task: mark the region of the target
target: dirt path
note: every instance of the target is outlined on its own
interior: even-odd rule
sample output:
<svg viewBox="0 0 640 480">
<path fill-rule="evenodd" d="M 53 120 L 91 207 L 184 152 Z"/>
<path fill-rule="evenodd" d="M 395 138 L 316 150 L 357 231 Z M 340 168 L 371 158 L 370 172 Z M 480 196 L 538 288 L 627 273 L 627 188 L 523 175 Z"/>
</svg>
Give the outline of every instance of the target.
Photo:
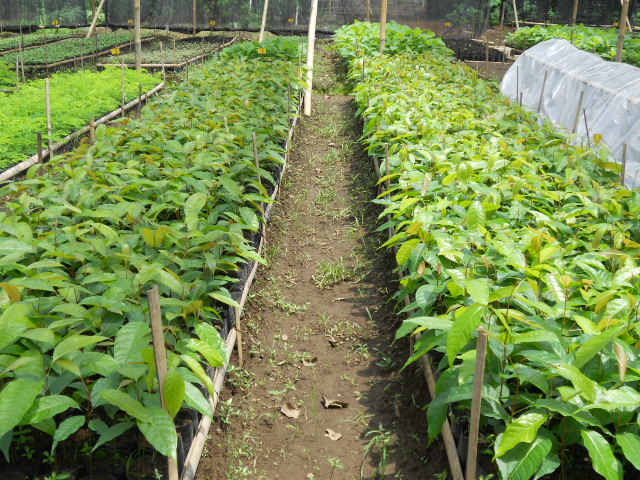
<svg viewBox="0 0 640 480">
<path fill-rule="evenodd" d="M 386 252 L 377 249 L 384 241 L 375 231 L 378 212 L 370 200 L 375 198 L 375 180 L 369 161 L 357 143 L 360 129 L 338 71 L 336 58 L 321 46 L 318 52 L 318 89 L 312 117 L 300 121 L 283 187 L 267 235 L 267 265 L 259 270 L 245 315 L 245 367 L 231 372 L 198 476 L 198 480 L 239 479 L 355 479 L 376 477 L 376 470 L 386 472 L 386 478 L 405 479 L 444 478 L 446 457 L 440 445 L 427 449 L 424 382 L 414 368 L 399 372 L 408 354 L 406 343 L 391 344 L 398 319 L 393 313 L 394 268 Z M 282 413 L 283 404 L 288 411 L 291 418 Z M 322 403 L 333 400 L 332 409 Z"/>
</svg>

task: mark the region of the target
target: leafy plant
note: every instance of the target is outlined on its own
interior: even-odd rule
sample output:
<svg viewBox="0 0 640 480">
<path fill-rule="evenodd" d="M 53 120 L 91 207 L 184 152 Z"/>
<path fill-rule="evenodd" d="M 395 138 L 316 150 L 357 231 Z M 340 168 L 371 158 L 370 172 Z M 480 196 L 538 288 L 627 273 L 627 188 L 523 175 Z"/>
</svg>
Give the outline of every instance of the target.
<svg viewBox="0 0 640 480">
<path fill-rule="evenodd" d="M 120 69 L 107 69 L 101 72 L 83 71 L 55 74 L 51 76 L 51 106 L 53 133 L 53 142 L 57 142 L 71 133 L 84 127 L 89 121 L 116 109 L 121 105 L 122 89 Z M 21 85 L 21 89 L 10 94 L 0 94 L 0 101 L 3 107 L 0 111 L 0 167 L 7 167 L 24 160 L 36 153 L 37 147 L 36 135 L 41 131 L 47 143 L 47 123 L 45 97 L 45 80 L 37 80 Z M 143 85 L 143 90 L 147 91 L 160 82 L 157 75 L 127 69 L 125 73 L 125 93 L 128 100 L 135 98 L 139 93 L 139 85 Z"/>
<path fill-rule="evenodd" d="M 193 58 L 210 52 L 216 48 L 217 44 L 213 44 L 209 41 L 204 43 L 199 41 L 187 41 L 182 42 L 176 42 L 176 46 L 175 50 L 166 41 L 161 52 L 159 43 L 156 43 L 151 46 L 145 47 L 142 52 L 142 63 L 176 63 L 180 63 Z M 101 59 L 101 63 L 108 64 L 112 63 L 119 64 L 123 59 L 125 63 L 131 64 L 135 63 L 135 53 L 131 52 L 125 54 L 105 57 Z"/>
<path fill-rule="evenodd" d="M 86 29 L 55 28 L 57 29 L 45 29 L 37 30 L 31 33 L 21 35 L 17 35 L 0 39 L 0 52 L 16 49 L 20 47 L 27 47 L 37 45 L 41 45 L 45 43 L 49 43 L 72 37 L 86 33 Z"/>
<path fill-rule="evenodd" d="M 244 42 L 233 45 L 225 49 L 221 53 L 221 57 L 225 59 L 246 59 L 265 58 L 286 59 L 293 60 L 302 57 L 302 39 L 299 37 L 272 37 L 265 39 L 262 43 L 254 42 Z"/>
<path fill-rule="evenodd" d="M 228 305 L 237 305 L 230 292 L 240 266 L 249 260 L 261 261 L 250 241 L 259 226 L 275 171 L 282 162 L 283 140 L 288 132 L 287 105 L 287 79 L 296 91 L 299 85 L 295 63 L 280 61 L 229 60 L 212 62 L 192 71 L 189 81 L 147 105 L 138 119 L 124 119 L 119 127 L 98 127 L 96 142 L 49 162 L 45 175 L 35 176 L 36 166 L 25 179 L 0 188 L 6 207 L 0 214 L 0 403 L 0 450 L 8 459 L 14 430 L 24 425 L 51 435 L 51 450 L 85 425 L 97 435 L 93 450 L 115 439 L 134 426 L 161 455 L 175 456 L 177 437 L 172 417 L 185 405 L 211 416 L 212 412 L 200 388 L 213 392 L 213 383 L 204 368 L 226 363 L 226 347 L 218 329 Z M 157 384 L 145 292 L 152 283 L 160 286 L 169 372 L 163 385 Z M 255 165 L 252 136 L 257 133 L 260 168 Z M 160 408 L 159 389 L 163 390 L 169 413 Z"/>
<path fill-rule="evenodd" d="M 606 150 L 571 145 L 570 136 L 502 97 L 494 85 L 486 82 L 464 66 L 435 55 L 404 55 L 367 58 L 368 74 L 363 78 L 359 59 L 350 62 L 350 77 L 358 83 L 354 93 L 364 124 L 364 140 L 370 153 L 382 159 L 388 145 L 391 165 L 381 181 L 392 184 L 377 201 L 392 218 L 379 228 L 395 227 L 396 234 L 384 245 L 397 247 L 396 261 L 404 274 L 396 300 L 411 300 L 405 311 L 416 311 L 398 330 L 396 338 L 420 334 L 407 365 L 432 351 L 438 368 L 437 396 L 427 409 L 430 440 L 438 435 L 450 408 L 458 415 L 467 417 L 473 388 L 475 330 L 481 325 L 489 334 L 482 412 L 484 430 L 495 435 L 494 456 L 502 479 L 540 478 L 570 464 L 572 458 L 590 455 L 594 471 L 608 479 L 617 479 L 639 467 L 640 429 L 636 421 L 640 408 L 638 360 L 640 334 L 639 311 L 640 193 L 619 186 L 620 166 L 610 161 Z"/>
<path fill-rule="evenodd" d="M 15 71 L 12 65 L 9 65 L 3 62 L 0 56 L 0 90 L 5 89 L 9 87 L 14 87 L 16 82 Z"/>
<path fill-rule="evenodd" d="M 540 26 L 524 27 L 507 35 L 506 40 L 508 45 L 521 49 L 526 49 L 549 39 L 563 39 L 572 41 L 577 48 L 600 55 L 606 60 L 615 60 L 617 48 L 618 30 L 589 27 L 580 25 L 573 27 L 557 25 Z M 640 39 L 634 38 L 628 33 L 625 42 L 625 47 L 623 57 L 623 61 L 640 67 Z"/>
</svg>

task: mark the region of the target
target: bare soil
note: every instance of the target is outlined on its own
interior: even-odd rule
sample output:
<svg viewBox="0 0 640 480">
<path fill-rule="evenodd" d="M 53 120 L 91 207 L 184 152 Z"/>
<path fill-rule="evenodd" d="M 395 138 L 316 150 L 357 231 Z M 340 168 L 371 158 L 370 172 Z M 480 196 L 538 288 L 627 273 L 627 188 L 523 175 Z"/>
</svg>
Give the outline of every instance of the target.
<svg viewBox="0 0 640 480">
<path fill-rule="evenodd" d="M 394 332 L 402 318 L 394 314 L 393 294 L 397 284 L 388 252 L 378 249 L 384 240 L 376 231 L 379 208 L 370 202 L 376 195 L 374 168 L 357 141 L 362 128 L 354 118 L 354 106 L 346 91 L 336 57 L 320 44 L 317 54 L 316 94 L 311 118 L 301 118 L 280 196 L 267 232 L 266 266 L 259 269 L 243 320 L 245 366 L 231 370 L 197 477 L 201 480 L 234 479 L 374 479 L 379 472 L 387 475 L 383 478 L 408 479 L 437 478 L 446 471 L 446 455 L 439 441 L 428 448 L 425 406 L 427 401 L 426 386 L 416 365 L 400 371 L 409 354 L 406 342 L 393 343 Z M 330 408 L 324 408 L 327 401 L 335 401 Z"/>
</svg>

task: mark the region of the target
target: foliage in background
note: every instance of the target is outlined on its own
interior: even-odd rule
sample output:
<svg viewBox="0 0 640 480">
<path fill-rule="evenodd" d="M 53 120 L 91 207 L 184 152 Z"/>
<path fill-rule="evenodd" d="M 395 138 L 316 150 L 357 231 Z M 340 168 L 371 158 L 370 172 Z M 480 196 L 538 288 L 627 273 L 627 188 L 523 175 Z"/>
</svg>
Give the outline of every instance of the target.
<svg viewBox="0 0 640 480">
<path fill-rule="evenodd" d="M 211 42 L 194 41 L 184 42 L 176 42 L 175 51 L 169 42 L 163 42 L 163 50 L 161 51 L 159 42 L 156 42 L 152 45 L 147 45 L 142 51 L 142 63 L 180 63 L 212 51 L 219 45 Z M 125 54 L 113 56 L 104 57 L 100 59 L 100 63 L 105 64 L 120 64 L 121 60 L 124 59 L 124 63 L 135 64 L 135 52 L 130 52 Z"/>
<path fill-rule="evenodd" d="M 22 46 L 25 47 L 41 44 L 73 37 L 77 35 L 80 35 L 87 30 L 79 29 L 57 28 L 59 29 L 47 29 L 37 30 L 32 33 L 18 35 L 0 39 L 0 52 L 15 49 Z"/>
<path fill-rule="evenodd" d="M 392 219 L 379 228 L 395 227 L 396 233 L 385 245 L 398 247 L 396 261 L 404 274 L 396 300 L 411 300 L 403 312 L 414 312 L 398 331 L 396 338 L 419 334 L 407 366 L 431 351 L 438 360 L 437 396 L 427 409 L 429 438 L 436 439 L 451 407 L 460 421 L 468 417 L 473 386 L 476 329 L 481 326 L 489 333 L 482 411 L 482 429 L 493 441 L 494 457 L 502 480 L 539 478 L 560 468 L 564 473 L 590 467 L 608 480 L 636 477 L 640 462 L 640 428 L 637 421 L 640 410 L 640 296 L 640 193 L 619 186 L 619 166 L 609 160 L 607 152 L 571 145 L 568 136 L 502 97 L 495 86 L 486 82 L 462 64 L 453 63 L 440 56 L 401 55 L 394 57 L 367 57 L 365 75 L 361 58 L 350 61 L 350 77 L 358 83 L 355 92 L 359 113 L 364 119 L 364 139 L 371 153 L 381 159 L 388 144 L 391 165 L 381 181 L 390 180 L 391 186 L 377 201 Z M 354 47 L 340 44 L 341 51 Z M 581 461 L 590 456 L 592 464 Z"/>
<path fill-rule="evenodd" d="M 551 39 L 563 39 L 572 41 L 576 47 L 599 55 L 606 60 L 614 60 L 616 54 L 618 33 L 618 29 L 606 29 L 582 26 L 583 25 L 573 27 L 554 25 L 550 26 L 544 26 L 524 27 L 507 35 L 506 40 L 507 44 L 513 47 L 521 49 L 527 49 L 541 42 Z M 629 33 L 626 38 L 623 61 L 640 67 L 640 38 L 632 38 Z"/>
<path fill-rule="evenodd" d="M 22 52 L 22 57 L 25 65 L 49 64 L 85 55 L 90 55 L 96 53 L 100 53 L 110 48 L 126 44 L 133 41 L 132 35 L 128 33 L 112 33 L 89 38 L 73 38 L 67 39 L 61 42 L 32 49 Z M 19 54 L 17 52 L 4 55 L 3 57 L 6 61 L 15 63 L 16 59 Z M 151 35 L 147 33 L 143 33 L 141 38 L 146 38 Z"/>
<path fill-rule="evenodd" d="M 120 69 L 112 68 L 101 72 L 85 71 L 55 74 L 51 78 L 51 106 L 54 143 L 73 132 L 83 128 L 91 119 L 95 119 L 116 109 L 121 105 L 122 90 Z M 47 123 L 45 99 L 45 80 L 37 80 L 21 85 L 21 89 L 10 94 L 0 94 L 0 103 L 3 107 L 0 111 L 0 168 L 5 168 L 24 160 L 36 153 L 37 149 L 36 135 L 39 131 L 44 134 L 46 144 Z M 125 84 L 126 98 L 130 100 L 138 96 L 140 84 L 147 91 L 160 82 L 158 76 L 127 69 L 125 73 Z M 11 80 L 15 86 L 15 74 Z"/>
<path fill-rule="evenodd" d="M 228 291 L 241 264 L 249 259 L 260 260 L 249 240 L 260 227 L 263 206 L 269 201 L 267 186 L 274 183 L 273 172 L 282 162 L 283 144 L 288 131 L 287 82 L 298 88 L 297 65 L 291 61 L 226 60 L 213 62 L 192 71 L 189 81 L 145 107 L 139 119 L 123 121 L 122 127 L 99 127 L 96 141 L 48 164 L 46 174 L 39 177 L 30 171 L 27 179 L 4 186 L 0 192 L 7 208 L 0 214 L 0 391 L 0 449 L 7 458 L 27 447 L 18 437 L 12 447 L 13 432 L 25 424 L 51 435 L 53 453 L 58 443 L 86 426 L 93 432 L 87 441 L 96 449 L 137 425 L 145 439 L 163 455 L 175 456 L 177 438 L 172 418 L 184 404 L 210 415 L 210 407 L 200 389 L 214 390 L 203 365 L 220 366 L 226 359 L 225 345 L 217 329 L 228 304 L 236 305 Z M 163 386 L 157 385 L 145 293 L 152 284 L 160 284 L 170 371 Z M 254 163 L 252 133 L 257 133 L 260 169 Z M 158 389 L 162 388 L 171 414 L 161 409 Z"/>
<path fill-rule="evenodd" d="M 16 79 L 14 67 L 3 62 L 0 57 L 0 90 L 15 86 Z"/>
<path fill-rule="evenodd" d="M 244 42 L 233 45 L 223 50 L 220 55 L 222 59 L 253 59 L 260 58 L 283 59 L 301 58 L 304 38 L 295 36 L 284 36 L 280 37 L 274 37 L 266 38 L 262 43 L 254 42 Z"/>
<path fill-rule="evenodd" d="M 385 44 L 385 52 L 392 55 L 401 52 L 423 53 L 428 52 L 443 55 L 448 54 L 452 51 L 447 49 L 443 41 L 432 32 L 427 30 L 413 29 L 407 26 L 391 21 L 387 26 L 387 36 Z M 380 28 L 378 23 L 356 22 L 352 24 L 343 26 L 336 31 L 334 38 L 338 46 L 340 55 L 344 58 L 350 60 L 359 55 L 379 55 L 380 43 Z"/>
</svg>

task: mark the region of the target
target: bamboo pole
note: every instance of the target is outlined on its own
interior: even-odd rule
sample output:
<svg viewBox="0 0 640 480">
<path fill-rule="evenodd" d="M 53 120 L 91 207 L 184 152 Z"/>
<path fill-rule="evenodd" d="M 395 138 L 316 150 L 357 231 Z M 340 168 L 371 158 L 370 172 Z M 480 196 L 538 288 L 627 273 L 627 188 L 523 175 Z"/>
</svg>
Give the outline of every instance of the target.
<svg viewBox="0 0 640 480">
<path fill-rule="evenodd" d="M 197 0 L 193 0 L 192 5 L 192 33 L 195 37 L 197 30 Z"/>
<path fill-rule="evenodd" d="M 540 114 L 544 99 L 544 93 L 547 81 L 548 73 L 548 71 L 545 71 L 543 82 L 539 99 L 539 103 L 538 105 L 537 112 Z"/>
<path fill-rule="evenodd" d="M 97 9 L 96 9 L 88 32 L 85 38 L 89 38 L 92 36 L 96 26 L 99 15 L 103 8 L 106 0 L 101 0 L 99 5 Z"/>
<path fill-rule="evenodd" d="M 514 14 L 516 26 L 516 30 L 519 30 L 520 26 L 519 25 L 518 15 L 516 3 L 516 0 L 512 0 L 512 7 L 514 11 Z"/>
<path fill-rule="evenodd" d="M 628 18 L 629 0 L 623 0 L 621 11 L 621 15 L 619 25 L 619 32 L 617 46 L 617 50 L 615 60 L 617 62 L 621 62 L 623 54 L 626 29 L 626 25 Z"/>
<path fill-rule="evenodd" d="M 136 70 L 141 71 L 142 57 L 141 34 L 141 0 L 134 0 L 134 35 L 136 66 Z"/>
<path fill-rule="evenodd" d="M 50 156 L 53 156 L 52 128 L 51 108 L 50 99 L 50 78 L 45 78 L 45 95 L 46 109 L 47 123 L 48 141 Z"/>
<path fill-rule="evenodd" d="M 578 9 L 579 4 L 579 0 L 574 0 L 572 14 L 570 26 L 575 26 L 576 24 Z"/>
<path fill-rule="evenodd" d="M 386 40 L 387 15 L 388 5 L 388 0 L 381 0 L 380 25 L 380 53 L 383 54 L 384 52 Z"/>
<path fill-rule="evenodd" d="M 147 292 L 151 322 L 152 336 L 159 390 L 162 408 L 168 412 L 163 390 L 164 382 L 168 371 L 164 335 L 160 305 L 160 298 L 157 284 L 152 289 Z M 178 480 L 179 476 L 178 472 L 177 463 L 174 458 L 168 457 L 168 474 L 169 480 Z"/>
<path fill-rule="evenodd" d="M 476 353 L 476 364 L 474 380 L 474 386 L 471 409 L 466 470 L 466 480 L 476 480 L 477 458 L 478 443 L 479 433 L 479 425 L 481 413 L 482 391 L 485 369 L 485 362 L 488 334 L 484 329 L 480 328 L 478 332 L 478 337 Z"/>
<path fill-rule="evenodd" d="M 307 117 L 311 115 L 311 109 L 313 77 L 314 55 L 316 32 L 316 25 L 318 5 L 318 0 L 313 0 L 312 2 L 310 18 L 308 30 L 308 38 L 307 61 L 306 65 L 307 67 L 306 77 L 307 81 L 307 86 L 305 90 L 304 103 L 304 113 Z"/>
<path fill-rule="evenodd" d="M 627 150 L 628 148 L 627 143 L 623 143 L 622 158 L 622 164 L 620 182 L 624 187 L 625 184 L 626 167 L 627 159 Z"/>
<path fill-rule="evenodd" d="M 121 107 L 123 111 L 123 117 L 124 115 L 124 106 L 126 102 L 125 78 L 125 72 L 124 59 L 125 58 L 121 57 Z"/>
<path fill-rule="evenodd" d="M 37 135 L 37 139 L 38 151 L 37 153 L 38 163 L 42 163 L 43 159 L 42 151 L 43 149 L 43 142 L 42 133 L 38 131 Z"/>
<path fill-rule="evenodd" d="M 578 125 L 579 118 L 581 110 L 584 97 L 584 91 L 581 91 L 580 94 L 579 100 L 576 112 L 574 119 L 574 125 L 573 123 L 572 133 L 576 133 Z"/>
<path fill-rule="evenodd" d="M 269 0 L 264 0 L 264 3 L 263 12 L 260 31 L 259 36 L 259 40 L 258 38 L 259 43 L 262 43 L 264 39 L 266 26 L 268 11 L 269 4 Z"/>
</svg>

